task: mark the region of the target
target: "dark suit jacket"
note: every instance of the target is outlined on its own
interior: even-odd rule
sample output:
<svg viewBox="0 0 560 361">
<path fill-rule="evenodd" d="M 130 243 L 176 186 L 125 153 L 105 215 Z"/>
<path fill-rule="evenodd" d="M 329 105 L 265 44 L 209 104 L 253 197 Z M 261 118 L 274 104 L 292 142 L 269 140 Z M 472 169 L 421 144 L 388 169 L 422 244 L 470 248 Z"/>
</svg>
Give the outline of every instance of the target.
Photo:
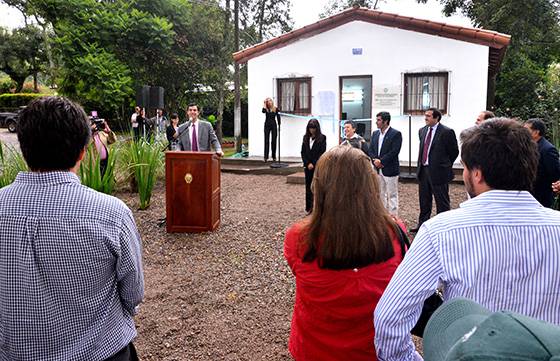
<svg viewBox="0 0 560 361">
<path fill-rule="evenodd" d="M 400 171 L 400 166 L 398 158 L 402 144 L 402 137 L 401 132 L 391 127 L 387 131 L 387 132 L 384 138 L 380 154 L 378 151 L 378 145 L 380 133 L 380 130 L 376 130 L 372 135 L 368 155 L 373 159 L 380 159 L 383 166 L 383 175 L 386 176 L 391 177 L 399 175 Z"/>
<path fill-rule="evenodd" d="M 548 141 L 544 138 L 542 138 L 537 142 L 540 155 L 538 166 L 537 175 L 532 194 L 544 207 L 551 207 L 553 202 L 553 193 L 551 187 L 552 183 L 560 179 L 560 166 L 558 150 Z"/>
<path fill-rule="evenodd" d="M 219 141 L 212 127 L 211 123 L 199 119 L 197 122 L 198 128 L 198 141 L 199 151 L 211 151 L 212 146 L 216 152 L 221 150 L 221 146 Z M 178 131 L 179 135 L 178 139 L 182 150 L 187 151 L 191 151 L 191 141 L 192 137 L 191 132 L 191 122 L 189 121 L 179 127 Z"/>
<path fill-rule="evenodd" d="M 428 156 L 428 164 L 430 179 L 432 184 L 439 185 L 449 183 L 454 177 L 452 169 L 453 163 L 458 156 L 459 152 L 457 140 L 454 130 L 439 123 L 436 130 Z M 417 177 L 419 177 L 422 170 L 422 156 L 425 139 L 428 133 L 429 127 L 425 126 L 419 130 L 420 145 L 418 159 Z"/>
<path fill-rule="evenodd" d="M 304 141 L 302 142 L 301 155 L 302 159 L 305 169 L 307 169 L 308 164 L 312 163 L 314 167 L 315 166 L 320 157 L 326 150 L 326 136 L 322 134 L 316 138 L 311 149 L 309 146 L 309 142 Z"/>
</svg>

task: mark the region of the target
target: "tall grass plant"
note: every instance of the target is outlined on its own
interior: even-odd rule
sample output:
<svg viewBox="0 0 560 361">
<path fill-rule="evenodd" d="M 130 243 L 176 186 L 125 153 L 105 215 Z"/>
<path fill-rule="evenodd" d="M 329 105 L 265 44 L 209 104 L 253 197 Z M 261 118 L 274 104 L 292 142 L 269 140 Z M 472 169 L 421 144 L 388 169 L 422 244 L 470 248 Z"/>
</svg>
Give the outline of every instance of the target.
<svg viewBox="0 0 560 361">
<path fill-rule="evenodd" d="M 28 171 L 28 167 L 26 162 L 20 150 L 13 146 L 4 144 L 0 141 L 0 188 L 4 187 L 12 183 L 15 179 L 17 175 L 20 171 Z"/>
<path fill-rule="evenodd" d="M 100 169 L 100 159 L 94 143 L 91 143 L 88 147 L 86 154 L 80 165 L 79 174 L 82 184 L 95 190 L 107 194 L 113 194 L 115 187 L 115 174 L 116 160 L 118 156 L 116 151 L 109 145 L 108 151 L 107 166 L 105 172 L 102 177 Z"/>
</svg>

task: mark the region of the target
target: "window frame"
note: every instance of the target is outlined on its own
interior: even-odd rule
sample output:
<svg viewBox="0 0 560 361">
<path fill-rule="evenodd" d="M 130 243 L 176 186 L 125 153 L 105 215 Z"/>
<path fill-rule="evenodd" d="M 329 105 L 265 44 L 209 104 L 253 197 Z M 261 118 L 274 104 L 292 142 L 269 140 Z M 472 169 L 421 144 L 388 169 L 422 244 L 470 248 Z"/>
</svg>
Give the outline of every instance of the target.
<svg viewBox="0 0 560 361">
<path fill-rule="evenodd" d="M 295 78 L 276 78 L 277 90 L 277 105 L 282 112 L 290 114 L 303 115 L 312 115 L 312 77 L 297 77 Z M 289 111 L 279 107 L 283 104 L 282 99 L 282 82 L 295 82 L 294 105 L 294 111 Z M 299 89 L 301 83 L 308 83 L 308 108 L 301 108 L 299 102 Z"/>
<path fill-rule="evenodd" d="M 448 114 L 449 88 L 449 72 L 441 71 L 431 72 L 409 73 L 404 73 L 403 86 L 403 114 L 419 115 L 423 115 L 425 113 L 425 109 L 407 109 L 408 99 L 408 79 L 411 77 L 438 76 L 443 76 L 444 78 L 445 93 L 444 108 L 437 109 L 444 115 Z"/>
</svg>

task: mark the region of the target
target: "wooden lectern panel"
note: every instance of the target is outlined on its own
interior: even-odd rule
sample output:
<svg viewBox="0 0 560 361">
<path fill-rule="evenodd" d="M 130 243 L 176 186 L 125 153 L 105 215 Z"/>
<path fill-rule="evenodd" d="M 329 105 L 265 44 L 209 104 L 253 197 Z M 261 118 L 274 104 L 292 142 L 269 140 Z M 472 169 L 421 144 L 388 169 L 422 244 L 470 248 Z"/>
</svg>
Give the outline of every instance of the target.
<svg viewBox="0 0 560 361">
<path fill-rule="evenodd" d="M 166 152 L 166 188 L 167 232 L 198 232 L 211 231 L 218 227 L 220 220 L 220 158 L 214 152 L 188 152 L 177 151 L 173 152 Z"/>
</svg>

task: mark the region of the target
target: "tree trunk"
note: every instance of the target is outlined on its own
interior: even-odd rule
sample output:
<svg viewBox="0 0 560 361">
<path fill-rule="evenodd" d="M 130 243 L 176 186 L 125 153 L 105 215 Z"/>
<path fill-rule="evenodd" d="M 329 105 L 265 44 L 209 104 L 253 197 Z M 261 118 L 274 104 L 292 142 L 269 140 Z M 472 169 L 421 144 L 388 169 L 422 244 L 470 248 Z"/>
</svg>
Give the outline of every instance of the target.
<svg viewBox="0 0 560 361">
<path fill-rule="evenodd" d="M 220 143 L 222 142 L 223 138 L 223 134 L 222 127 L 223 121 L 224 103 L 224 99 L 225 95 L 224 86 L 222 83 L 221 85 L 218 92 L 219 99 L 218 100 L 218 106 L 216 124 L 216 134 Z"/>
<path fill-rule="evenodd" d="M 264 14 L 266 2 L 268 0 L 260 0 L 260 5 L 258 21 L 259 33 L 258 43 L 260 43 L 263 41 L 264 23 Z"/>
<path fill-rule="evenodd" d="M 239 63 L 235 61 L 235 71 L 234 76 L 235 94 L 234 117 L 234 128 L 235 148 L 237 153 L 241 153 L 242 149 L 241 122 L 241 112 L 240 89 L 240 74 Z M 235 51 L 239 51 L 239 0 L 234 0 L 234 20 L 235 24 L 234 25 Z"/>
<path fill-rule="evenodd" d="M 38 72 L 34 72 L 33 74 L 33 78 L 34 92 L 37 93 L 39 92 L 38 88 L 37 73 Z"/>
</svg>

